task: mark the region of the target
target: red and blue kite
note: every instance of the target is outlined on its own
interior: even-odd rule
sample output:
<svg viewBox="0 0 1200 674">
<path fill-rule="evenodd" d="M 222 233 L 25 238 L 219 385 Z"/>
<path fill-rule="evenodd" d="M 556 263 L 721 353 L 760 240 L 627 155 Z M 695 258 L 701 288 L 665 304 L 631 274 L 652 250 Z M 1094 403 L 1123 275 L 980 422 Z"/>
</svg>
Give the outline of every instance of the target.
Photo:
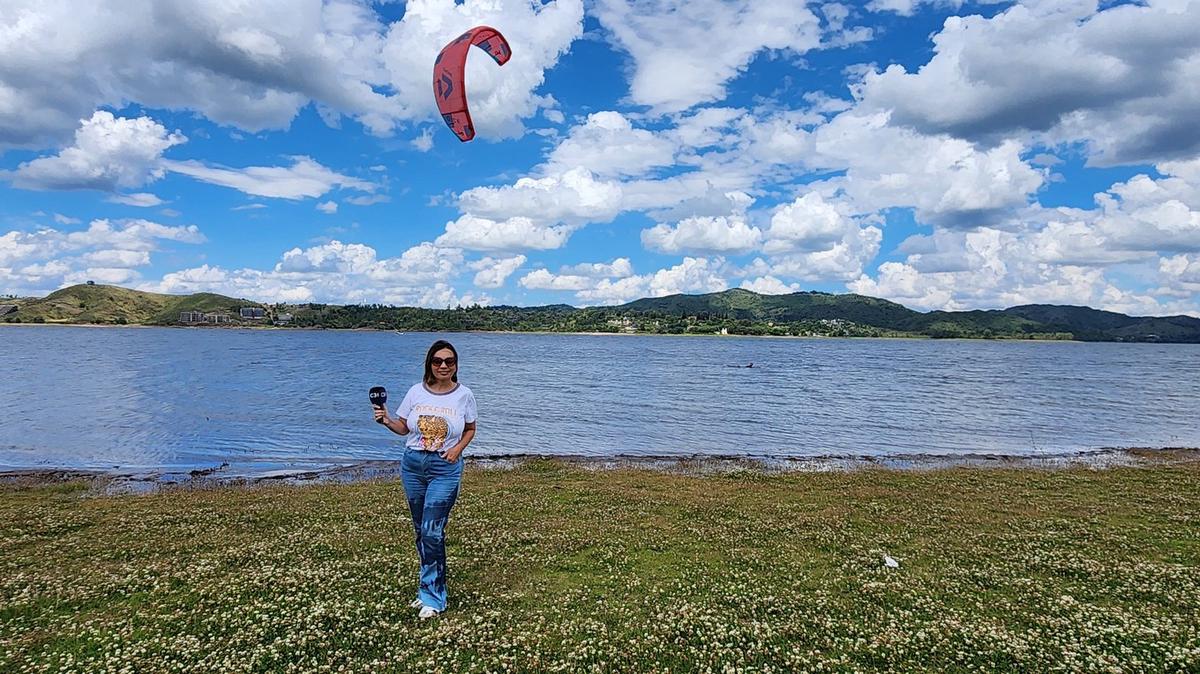
<svg viewBox="0 0 1200 674">
<path fill-rule="evenodd" d="M 463 142 L 470 141 L 475 134 L 468 107 L 465 89 L 465 64 L 471 44 L 477 46 L 489 54 L 501 67 L 510 59 L 511 51 L 508 42 L 500 32 L 488 26 L 478 26 L 468 30 L 445 46 L 435 60 L 433 74 L 433 87 L 438 108 L 446 124 Z"/>
</svg>

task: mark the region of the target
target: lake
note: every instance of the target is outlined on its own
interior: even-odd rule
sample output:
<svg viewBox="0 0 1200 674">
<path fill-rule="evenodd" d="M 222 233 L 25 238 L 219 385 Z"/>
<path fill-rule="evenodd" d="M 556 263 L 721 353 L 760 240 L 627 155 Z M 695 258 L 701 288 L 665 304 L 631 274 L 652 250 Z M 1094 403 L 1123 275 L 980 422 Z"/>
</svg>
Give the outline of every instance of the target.
<svg viewBox="0 0 1200 674">
<path fill-rule="evenodd" d="M 373 385 L 387 386 L 392 409 L 420 375 L 425 351 L 437 337 L 452 340 L 461 355 L 460 380 L 474 390 L 479 406 L 479 434 L 467 453 L 474 456 L 544 455 L 673 457 L 690 455 L 782 458 L 998 454 L 1032 456 L 1131 446 L 1200 446 L 1200 345 L 1100 343 L 570 335 L 474 333 L 458 334 L 282 330 L 7 326 L 0 328 L 0 468 L 75 468 L 113 470 L 184 470 L 228 463 L 249 471 L 399 458 L 403 440 L 373 422 L 366 391 Z"/>
</svg>

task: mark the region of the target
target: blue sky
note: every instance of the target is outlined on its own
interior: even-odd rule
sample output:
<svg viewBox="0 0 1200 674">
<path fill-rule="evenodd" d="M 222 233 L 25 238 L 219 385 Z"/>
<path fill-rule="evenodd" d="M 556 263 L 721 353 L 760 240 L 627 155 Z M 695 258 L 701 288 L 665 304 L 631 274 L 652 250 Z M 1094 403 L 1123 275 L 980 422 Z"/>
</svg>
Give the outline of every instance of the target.
<svg viewBox="0 0 1200 674">
<path fill-rule="evenodd" d="M 873 0 L 869 2 L 605 0 L 371 3 L 353 0 L 234 3 L 169 0 L 87 5 L 14 0 L 0 11 L 0 294 L 39 295 L 86 280 L 169 293 L 212 291 L 264 301 L 376 302 L 440 307 L 464 303 L 609 305 L 649 296 L 743 287 L 766 293 L 818 290 L 883 296 L 917 309 L 994 308 L 1034 302 L 1083 304 L 1137 314 L 1200 314 L 1200 108 L 1194 84 L 1200 74 L 1200 2 Z M 480 23 L 501 29 L 514 53 L 502 68 L 475 49 L 468 59 L 467 88 L 478 137 L 462 144 L 437 117 L 430 84 L 433 58 L 446 41 Z"/>
</svg>

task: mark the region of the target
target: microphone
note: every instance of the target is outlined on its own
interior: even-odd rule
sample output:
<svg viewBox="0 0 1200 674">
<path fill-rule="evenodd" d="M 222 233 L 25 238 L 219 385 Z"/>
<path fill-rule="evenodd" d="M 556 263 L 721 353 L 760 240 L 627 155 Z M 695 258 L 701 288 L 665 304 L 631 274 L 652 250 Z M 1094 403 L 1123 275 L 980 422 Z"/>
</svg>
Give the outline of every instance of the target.
<svg viewBox="0 0 1200 674">
<path fill-rule="evenodd" d="M 369 391 L 369 395 L 371 404 L 378 408 L 386 408 L 387 394 L 386 389 L 381 386 L 374 386 Z"/>
</svg>

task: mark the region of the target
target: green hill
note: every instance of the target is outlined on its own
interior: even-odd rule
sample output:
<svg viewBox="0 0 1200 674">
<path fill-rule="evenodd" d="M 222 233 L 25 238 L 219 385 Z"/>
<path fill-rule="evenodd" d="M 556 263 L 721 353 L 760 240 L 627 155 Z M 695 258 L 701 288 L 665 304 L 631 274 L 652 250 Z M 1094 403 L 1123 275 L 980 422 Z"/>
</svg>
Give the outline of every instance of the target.
<svg viewBox="0 0 1200 674">
<path fill-rule="evenodd" d="M 264 307 L 267 319 L 286 313 L 292 315 L 291 326 L 325 328 L 367 328 L 424 331 L 501 330 L 575 332 L 633 332 L 671 334 L 812 335 L 847 336 L 924 336 L 938 338 L 1015 338 L 1200 343 L 1200 319 L 1185 316 L 1137 317 L 1078 306 L 1028 305 L 1002 310 L 944 311 L 918 312 L 891 301 L 854 294 L 800 292 L 783 295 L 761 295 L 741 288 L 714 293 L 646 298 L 618 306 L 579 309 L 561 304 L 537 307 L 479 306 L 438 309 L 376 305 L 265 305 L 206 292 L 183 296 L 158 294 L 102 285 L 78 285 L 56 291 L 43 299 L 7 299 L 0 304 L 17 304 L 18 310 L 0 321 L 28 323 L 179 324 L 181 311 L 222 315 L 231 325 L 268 322 L 239 320 L 239 308 L 250 306 Z"/>
<path fill-rule="evenodd" d="M 645 298 L 617 307 L 621 311 L 644 312 L 658 312 L 676 315 L 711 316 L 758 321 L 787 322 L 840 319 L 881 328 L 898 329 L 921 314 L 890 301 L 854 294 L 834 294 L 819 292 L 800 292 L 783 295 L 761 295 L 745 289 L 731 289 L 721 292 L 699 295 L 674 295 L 657 298 Z"/>
<path fill-rule="evenodd" d="M 7 322 L 36 323 L 127 324 L 172 324 L 178 322 L 181 311 L 219 312 L 237 316 L 240 308 L 246 306 L 262 306 L 257 303 L 206 293 L 183 296 L 153 293 L 106 285 L 79 284 L 58 290 L 43 298 L 26 299 L 16 302 L 18 311 L 1 319 Z"/>
<path fill-rule="evenodd" d="M 786 323 L 839 320 L 886 331 L 935 337 L 990 338 L 1066 338 L 1090 341 L 1151 341 L 1200 343 L 1200 319 L 1184 316 L 1162 317 L 1137 317 L 1085 307 L 1054 305 L 1027 305 L 1001 310 L 944 311 L 918 312 L 889 301 L 855 294 L 835 294 L 816 292 L 802 292 L 783 295 L 759 295 L 743 288 L 701 295 L 678 295 L 642 299 L 613 308 L 622 313 L 696 317 L 711 324 L 717 320 Z"/>
</svg>

